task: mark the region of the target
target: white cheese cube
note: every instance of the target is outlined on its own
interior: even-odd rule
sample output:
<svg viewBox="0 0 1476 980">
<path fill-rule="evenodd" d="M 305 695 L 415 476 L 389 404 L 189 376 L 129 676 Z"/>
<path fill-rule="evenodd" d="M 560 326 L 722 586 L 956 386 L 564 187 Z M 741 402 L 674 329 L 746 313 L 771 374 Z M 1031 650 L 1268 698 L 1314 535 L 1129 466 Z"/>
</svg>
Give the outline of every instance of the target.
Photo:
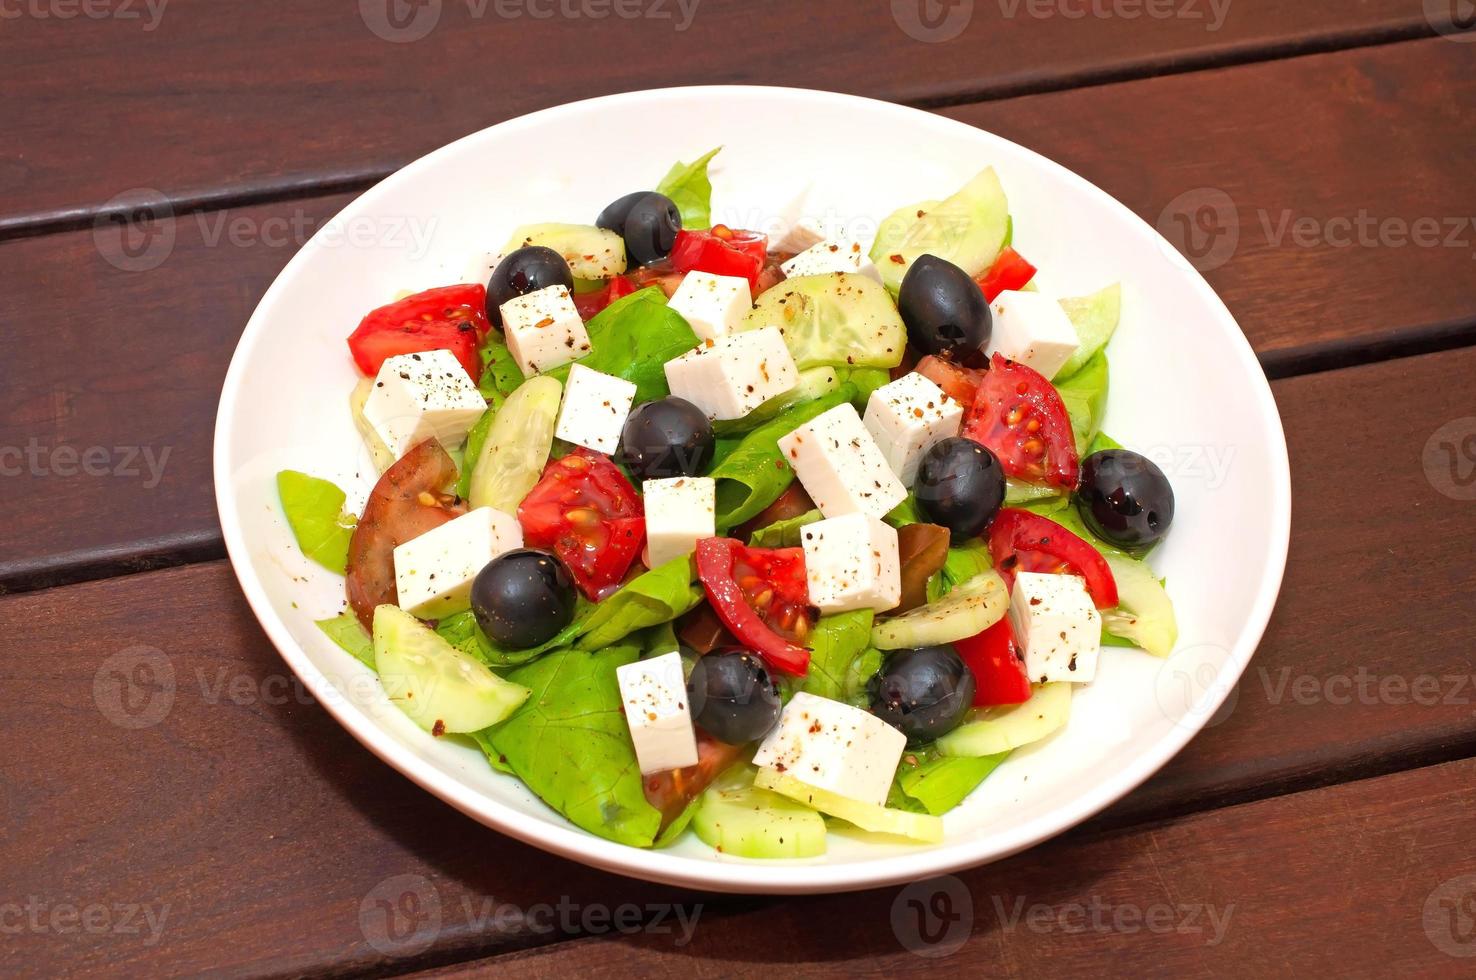
<svg viewBox="0 0 1476 980">
<path fill-rule="evenodd" d="M 908 493 L 852 405 L 844 403 L 825 412 L 779 439 L 778 444 L 804 487 L 826 518 L 859 512 L 881 519 L 905 499 Z"/>
<path fill-rule="evenodd" d="M 840 702 L 802 692 L 796 694 L 784 708 L 777 726 L 762 742 L 753 760 L 756 766 L 782 771 L 807 784 L 861 802 L 884 804 L 907 740 L 902 733 L 868 712 Z"/>
<path fill-rule="evenodd" d="M 482 506 L 394 548 L 393 554 L 399 606 L 421 618 L 437 619 L 469 608 L 472 582 L 485 566 L 499 555 L 523 546 L 522 528 L 516 518 L 493 508 Z"/>
<path fill-rule="evenodd" d="M 657 657 L 633 662 L 617 668 L 617 680 L 630 733 L 642 775 L 695 765 L 698 760 L 696 740 L 688 704 L 682 663 L 679 653 L 673 652 Z"/>
<path fill-rule="evenodd" d="M 741 277 L 716 275 L 704 272 L 689 272 L 670 300 L 668 307 L 683 316 L 700 340 L 713 340 L 734 332 L 753 305 L 748 279 Z"/>
<path fill-rule="evenodd" d="M 1101 620 L 1082 578 L 1070 575 L 1021 572 L 1016 575 L 1009 607 L 1009 617 L 1017 645 L 1024 655 L 1027 673 L 1033 684 L 1057 681 L 1090 682 L 1095 676 L 1100 646 Z"/>
<path fill-rule="evenodd" d="M 997 353 L 1032 368 L 1050 380 L 1064 366 L 1079 345 L 1078 336 L 1069 318 L 1056 299 L 1038 292 L 1005 291 L 1000 293 L 992 303 L 993 321 L 991 340 L 987 350 L 990 355 Z"/>
<path fill-rule="evenodd" d="M 623 428 L 638 388 L 634 383 L 574 363 L 570 368 L 555 431 L 557 438 L 606 454 L 612 454 L 618 446 Z"/>
<path fill-rule="evenodd" d="M 667 362 L 664 368 L 671 394 L 689 400 L 715 421 L 742 418 L 769 399 L 790 391 L 799 383 L 797 368 L 778 327 L 769 326 L 708 341 L 694 350 Z"/>
<path fill-rule="evenodd" d="M 825 239 L 780 264 L 787 278 L 836 273 L 862 273 L 869 263 L 869 257 L 861 242 L 847 238 Z"/>
<path fill-rule="evenodd" d="M 449 449 L 464 440 L 469 430 L 487 409 L 486 401 L 454 355 L 444 349 L 393 356 L 384 362 L 363 408 L 363 416 L 398 460 L 417 444 L 434 437 Z"/>
<path fill-rule="evenodd" d="M 826 614 L 868 608 L 880 612 L 895 608 L 902 599 L 897 531 L 882 521 L 861 512 L 818 521 L 805 527 L 801 535 L 805 561 L 809 602 Z"/>
<path fill-rule="evenodd" d="M 503 319 L 504 335 L 509 351 L 525 377 L 555 368 L 584 356 L 592 350 L 588 334 L 567 288 L 562 285 L 554 285 L 511 299 L 499 308 Z"/>
<path fill-rule="evenodd" d="M 911 486 L 915 481 L 919 464 L 924 454 L 936 443 L 958 434 L 964 413 L 963 407 L 951 399 L 933 382 L 920 374 L 912 372 L 873 391 L 869 399 L 863 421 L 883 453 L 888 463 L 905 485 Z"/>
<path fill-rule="evenodd" d="M 678 557 L 692 553 L 698 541 L 715 535 L 715 480 L 705 477 L 678 477 L 643 481 L 643 491 L 649 566 L 655 568 Z"/>
</svg>

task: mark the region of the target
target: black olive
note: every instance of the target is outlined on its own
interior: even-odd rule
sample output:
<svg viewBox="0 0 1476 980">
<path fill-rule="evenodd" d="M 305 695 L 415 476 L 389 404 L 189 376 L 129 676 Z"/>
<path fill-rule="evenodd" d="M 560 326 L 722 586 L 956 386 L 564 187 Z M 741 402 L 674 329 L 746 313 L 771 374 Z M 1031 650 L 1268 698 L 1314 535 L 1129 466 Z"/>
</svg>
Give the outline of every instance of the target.
<svg viewBox="0 0 1476 980">
<path fill-rule="evenodd" d="M 940 441 L 927 451 L 920 462 L 914 489 L 920 509 L 930 521 L 948 528 L 955 539 L 977 536 L 992 522 L 1005 499 L 1006 479 L 1001 464 L 992 451 L 970 439 L 953 437 Z"/>
<path fill-rule="evenodd" d="M 487 316 L 493 325 L 500 327 L 502 323 L 500 307 L 513 298 L 554 285 L 562 285 L 572 291 L 574 279 L 568 263 L 558 252 L 545 246 L 532 245 L 519 248 L 507 254 L 495 267 L 487 287 Z"/>
<path fill-rule="evenodd" d="M 475 578 L 471 592 L 472 609 L 478 625 L 495 644 L 506 649 L 524 649 L 541 645 L 554 637 L 572 621 L 577 601 L 572 577 L 562 561 L 552 554 L 532 549 L 520 549 L 505 553 L 491 561 Z"/>
<path fill-rule="evenodd" d="M 701 410 L 685 399 L 671 396 L 639 405 L 628 417 L 622 430 L 621 451 L 622 459 L 633 474 L 642 480 L 699 475 L 714 455 L 715 437 L 711 422 Z"/>
<path fill-rule="evenodd" d="M 889 654 L 880 672 L 869 681 L 867 689 L 873 714 L 902 731 L 913 746 L 929 742 L 949 732 L 960 724 L 972 705 L 976 687 L 975 678 L 953 647 L 945 645 L 894 651 Z"/>
<path fill-rule="evenodd" d="M 737 746 L 761 738 L 773 728 L 779 717 L 782 705 L 775 683 L 761 659 L 748 650 L 713 651 L 696 660 L 687 682 L 687 690 L 694 723 L 718 740 Z"/>
<path fill-rule="evenodd" d="M 635 266 L 646 266 L 666 258 L 671 252 L 678 232 L 682 227 L 681 215 L 675 204 L 666 196 L 656 192 L 648 192 L 632 203 L 627 211 L 622 234 L 625 242 L 628 264 Z"/>
<path fill-rule="evenodd" d="M 903 279 L 898 294 L 898 310 L 906 326 L 909 342 L 921 352 L 940 356 L 967 367 L 984 367 L 987 360 L 985 351 L 992 335 L 992 313 L 979 285 L 959 267 L 937 256 L 926 254 L 914 260 Z"/>
<path fill-rule="evenodd" d="M 1086 526 L 1097 536 L 1109 543 L 1124 549 L 1140 549 L 1157 543 L 1169 530 L 1174 517 L 1175 499 L 1171 485 L 1159 467 L 1146 457 L 1126 449 L 1109 449 L 1092 454 L 1082 462 L 1080 483 L 1075 496 L 1077 510 Z"/>
</svg>

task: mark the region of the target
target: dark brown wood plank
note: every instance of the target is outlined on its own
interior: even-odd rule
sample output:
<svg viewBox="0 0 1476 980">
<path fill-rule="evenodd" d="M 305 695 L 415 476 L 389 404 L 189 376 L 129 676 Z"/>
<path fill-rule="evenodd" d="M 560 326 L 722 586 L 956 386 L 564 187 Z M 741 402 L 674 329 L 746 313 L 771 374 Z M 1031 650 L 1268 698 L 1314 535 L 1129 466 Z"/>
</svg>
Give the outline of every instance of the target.
<svg viewBox="0 0 1476 980">
<path fill-rule="evenodd" d="M 1469 844 L 1476 827 L 1476 761 L 1469 760 L 1208 813 L 1099 839 L 1067 838 L 1003 863 L 913 886 L 787 903 L 697 929 L 685 948 L 661 936 L 591 938 L 437 972 L 438 976 L 548 977 L 675 977 L 696 980 L 779 970 L 809 977 L 980 976 L 1043 977 L 1087 975 L 1196 977 L 1310 975 L 1331 969 L 1338 977 L 1468 977 L 1475 941 L 1476 863 Z"/>
<path fill-rule="evenodd" d="M 431 881 L 443 913 L 430 964 L 553 940 L 513 923 L 502 930 L 480 927 L 476 915 L 488 897 L 524 908 L 565 897 L 582 905 L 701 901 L 713 919 L 763 905 L 628 883 L 536 852 L 474 825 L 377 762 L 314 704 L 299 702 L 285 668 L 254 623 L 227 565 L 218 562 L 0 598 L 0 634 L 8 638 L 0 676 L 13 708 L 0 714 L 0 897 L 35 895 L 50 903 L 168 903 L 165 937 L 147 948 L 138 936 L 0 932 L 0 956 L 40 972 L 117 972 L 149 962 L 151 972 L 187 972 L 228 961 L 254 973 L 367 968 L 382 960 L 383 933 L 361 930 L 360 906 L 386 879 L 407 874 Z M 1239 860 L 1277 876 L 1272 882 L 1242 877 L 1244 910 L 1259 936 L 1303 911 L 1304 887 L 1343 900 L 1358 868 L 1394 859 L 1364 812 L 1421 798 L 1413 790 L 1310 796 L 1343 859 L 1317 851 L 1306 867 L 1250 846 L 1255 834 L 1213 822 L 1189 822 L 1171 838 L 1129 837 L 1128 851 L 1077 849 L 1121 824 L 1288 789 L 1302 781 L 1352 777 L 1423 759 L 1476 755 L 1471 686 L 1428 704 L 1395 690 L 1426 691 L 1419 678 L 1471 674 L 1465 609 L 1476 583 L 1467 555 L 1476 516 L 1469 493 L 1420 453 L 1434 432 L 1468 413 L 1462 394 L 1476 364 L 1474 349 L 1289 380 L 1274 386 L 1288 418 L 1298 516 L 1280 609 L 1227 718 L 1203 731 L 1168 768 L 1107 815 L 1050 847 L 968 880 L 996 883 L 1034 874 L 1023 893 L 1060 903 L 1141 851 L 1215 881 L 1215 861 Z M 891 938 L 884 917 L 819 916 L 829 906 L 860 916 L 850 899 L 806 900 L 790 906 L 791 919 L 855 934 L 854 945 L 834 940 L 757 944 L 750 956 L 791 947 L 814 959 L 866 956 Z M 158 714 L 166 661 L 174 679 L 173 695 L 156 725 L 128 730 L 110 722 L 124 693 L 134 715 Z M 1342 677 L 1374 676 L 1375 697 L 1344 699 Z M 1450 801 L 1430 796 L 1414 807 L 1420 820 Z M 1421 898 L 1433 885 L 1412 869 L 1407 880 Z M 1293 834 L 1272 815 L 1261 837 Z M 1327 906 L 1316 905 L 1311 920 L 1329 927 Z M 1267 696 L 1265 676 L 1274 690 L 1286 672 L 1285 696 Z M 982 926 L 974 945 L 996 948 Z M 1425 847 L 1414 837 L 1395 857 Z M 1140 892 L 1136 870 L 1121 889 Z M 1447 780 L 1468 793 L 1469 776 Z M 1370 459 L 1384 476 L 1370 482 Z M 1472 430 L 1448 430 L 1456 443 Z"/>
<path fill-rule="evenodd" d="M 1468 162 L 1476 151 L 1476 116 L 1457 107 L 1476 102 L 1476 46 L 1433 40 L 1027 98 L 953 112 L 1044 149 L 1099 181 L 1150 220 L 1187 191 L 1215 182 L 1238 203 L 1246 223 L 1237 252 L 1209 274 L 1259 352 L 1274 362 L 1313 346 L 1349 340 L 1361 345 L 1450 323 L 1476 325 L 1476 287 L 1469 248 L 1305 248 L 1256 240 L 1259 208 L 1332 218 L 1365 213 L 1410 221 L 1425 215 L 1476 215 Z M 7 353 L 0 363 L 0 463 L 15 468 L 14 451 L 37 445 L 42 463 L 4 479 L 12 532 L 0 556 L 0 589 L 83 577 L 174 557 L 209 557 L 221 554 L 210 487 L 210 444 L 218 392 L 239 331 L 261 293 L 303 238 L 350 199 L 342 196 L 178 216 L 170 225 L 173 249 L 160 264 L 122 262 L 112 244 L 100 251 L 92 232 L 50 235 L 0 244 L 8 288 L 0 293 L 0 322 L 7 324 Z M 73 475 L 86 451 L 105 448 L 108 472 L 129 461 L 117 448 L 144 447 L 165 464 L 156 486 L 142 457 L 134 477 Z M 1142 118 L 1189 119 L 1193 125 L 1143 126 Z M 1390 132 L 1410 153 L 1390 153 Z M 1357 93 L 1332 103 L 1326 93 Z"/>
<path fill-rule="evenodd" d="M 131 188 L 148 187 L 183 202 L 379 176 L 458 136 L 532 110 L 600 94 L 679 84 L 739 82 L 815 87 L 925 104 L 1064 86 L 1132 74 L 1432 34 L 1451 23 L 1445 13 L 1427 19 L 1423 0 L 1170 0 L 1148 4 L 980 0 L 963 4 L 767 0 L 433 0 L 395 5 L 405 19 L 394 23 L 384 15 L 391 0 L 336 3 L 288 0 L 265 10 L 253 0 L 103 0 L 85 17 L 72 4 L 17 4 L 0 35 L 0 130 L 7 136 L 0 160 L 0 230 L 86 217 Z M 72 16 L 35 15 L 65 8 Z"/>
</svg>

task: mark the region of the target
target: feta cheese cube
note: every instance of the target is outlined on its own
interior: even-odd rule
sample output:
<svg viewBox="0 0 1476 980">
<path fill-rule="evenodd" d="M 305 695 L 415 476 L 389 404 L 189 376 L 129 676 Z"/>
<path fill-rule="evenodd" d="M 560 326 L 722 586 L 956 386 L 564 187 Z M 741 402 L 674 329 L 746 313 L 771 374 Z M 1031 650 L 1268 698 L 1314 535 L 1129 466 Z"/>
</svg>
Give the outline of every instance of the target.
<svg viewBox="0 0 1476 980">
<path fill-rule="evenodd" d="M 592 350 L 588 334 L 567 288 L 562 285 L 554 285 L 511 299 L 499 308 L 503 319 L 504 336 L 510 352 L 525 377 L 555 368 L 584 356 Z"/>
<path fill-rule="evenodd" d="M 862 273 L 870 262 L 867 250 L 860 241 L 848 238 L 825 239 L 806 249 L 780 265 L 787 278 L 836 273 Z"/>
<path fill-rule="evenodd" d="M 623 665 L 615 671 L 630 733 L 642 775 L 695 765 L 699 760 L 680 654 L 674 651 L 664 655 Z"/>
<path fill-rule="evenodd" d="M 890 465 L 905 485 L 911 486 L 915 481 L 919 464 L 924 454 L 935 444 L 958 434 L 963 416 L 963 407 L 951 399 L 932 381 L 920 374 L 912 372 L 873 391 L 869 399 L 863 421 Z"/>
<path fill-rule="evenodd" d="M 900 568 L 897 531 L 882 521 L 866 514 L 856 513 L 819 521 L 803 528 L 801 536 L 805 560 L 809 602 L 826 614 L 868 608 L 879 612 L 895 608 L 901 600 Z"/>
<path fill-rule="evenodd" d="M 649 566 L 655 568 L 678 557 L 692 553 L 698 541 L 715 535 L 715 480 L 707 477 L 678 477 L 643 481 L 643 491 Z"/>
<path fill-rule="evenodd" d="M 472 582 L 485 566 L 499 555 L 523 546 L 522 528 L 516 518 L 493 508 L 482 506 L 394 548 L 393 555 L 399 606 L 421 618 L 440 618 L 469 608 Z"/>
<path fill-rule="evenodd" d="M 1069 318 L 1056 299 L 1038 292 L 1004 291 L 993 301 L 993 328 L 987 354 L 998 353 L 1009 359 L 1022 363 L 1050 379 L 1060 370 L 1079 346 L 1077 333 Z"/>
<path fill-rule="evenodd" d="M 779 447 L 791 464 L 804 488 L 827 519 L 857 512 L 881 519 L 905 499 L 908 493 L 852 405 L 844 403 L 826 411 L 778 440 Z"/>
<path fill-rule="evenodd" d="M 393 356 L 384 362 L 363 408 L 363 416 L 398 460 L 414 446 L 434 436 L 449 449 L 464 440 L 469 430 L 487 409 L 486 401 L 453 354 L 444 349 Z"/>
<path fill-rule="evenodd" d="M 777 769 L 811 786 L 862 802 L 884 804 L 907 740 L 903 734 L 865 710 L 800 691 L 784 708 L 777 726 L 762 742 L 752 762 L 759 767 Z"/>
<path fill-rule="evenodd" d="M 574 363 L 570 368 L 554 433 L 559 438 L 602 453 L 611 454 L 616 450 L 637 390 L 634 383 Z"/>
<path fill-rule="evenodd" d="M 714 340 L 735 331 L 752 306 L 752 298 L 748 279 L 741 277 L 716 275 L 704 272 L 689 272 L 669 302 L 669 307 L 685 318 L 700 340 Z"/>
<path fill-rule="evenodd" d="M 701 346 L 666 363 L 664 368 L 671 394 L 689 400 L 714 420 L 739 419 L 769 399 L 792 390 L 798 384 L 798 370 L 779 329 L 769 326 L 704 342 Z"/>
<path fill-rule="evenodd" d="M 1101 620 L 1082 578 L 1070 575 L 1021 572 L 1016 575 L 1008 613 L 1017 644 L 1024 654 L 1028 677 L 1034 684 L 1057 681 L 1090 682 L 1095 676 L 1100 646 Z"/>
</svg>

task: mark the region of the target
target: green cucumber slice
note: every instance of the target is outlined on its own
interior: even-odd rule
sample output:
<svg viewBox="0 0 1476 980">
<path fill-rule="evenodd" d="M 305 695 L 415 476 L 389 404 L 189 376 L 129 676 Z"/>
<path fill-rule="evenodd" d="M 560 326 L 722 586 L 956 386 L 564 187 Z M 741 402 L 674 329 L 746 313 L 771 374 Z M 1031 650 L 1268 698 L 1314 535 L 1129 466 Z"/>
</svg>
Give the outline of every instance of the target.
<svg viewBox="0 0 1476 980">
<path fill-rule="evenodd" d="M 1054 377 L 1058 382 L 1068 378 L 1082 368 L 1110 339 L 1119 323 L 1121 310 L 1121 286 L 1115 283 L 1089 296 L 1059 300 L 1077 333 L 1079 346 Z"/>
<path fill-rule="evenodd" d="M 412 615 L 388 603 L 375 609 L 373 629 L 374 658 L 382 686 L 391 700 L 421 728 L 433 734 L 475 732 L 497 724 L 513 713 L 530 695 L 529 689 L 497 676 L 481 662 L 457 649 Z"/>
<path fill-rule="evenodd" d="M 971 276 L 978 276 L 991 266 L 1011 230 L 1006 196 L 994 168 L 986 168 L 956 193 L 941 202 L 928 202 L 899 209 L 880 224 L 870 255 L 887 288 L 895 295 L 912 262 L 922 254 L 933 254 L 958 266 Z"/>
<path fill-rule="evenodd" d="M 755 787 L 723 791 L 709 788 L 701 797 L 691 825 L 699 839 L 723 854 L 762 859 L 815 857 L 825 853 L 827 833 L 824 820 L 819 812 L 771 791 Z"/>
<path fill-rule="evenodd" d="M 996 755 L 1042 739 L 1065 726 L 1069 719 L 1073 685 L 1067 681 L 1036 686 L 1029 700 L 1019 705 L 973 710 L 962 725 L 937 740 L 937 748 L 944 756 L 968 756 L 975 757 Z"/>
<path fill-rule="evenodd" d="M 1119 606 L 1102 614 L 1104 630 L 1111 635 L 1130 641 L 1154 656 L 1165 657 L 1170 655 L 1176 642 L 1178 633 L 1173 605 L 1162 585 L 1145 562 L 1109 554 L 1105 556 L 1118 588 Z"/>
<path fill-rule="evenodd" d="M 515 231 L 503 249 L 504 254 L 525 246 L 539 245 L 551 248 L 561 254 L 568 263 L 573 276 L 578 279 L 595 280 L 604 279 L 626 272 L 627 262 L 624 241 L 621 235 L 609 230 L 587 225 L 556 223 L 543 223 L 521 226 Z"/>
<path fill-rule="evenodd" d="M 759 788 L 769 790 L 869 831 L 903 837 L 926 843 L 940 843 L 944 836 L 943 822 L 940 817 L 890 808 L 877 804 L 854 800 L 806 784 L 791 775 L 769 768 L 759 770 L 754 782 Z"/>
<path fill-rule="evenodd" d="M 778 327 L 800 371 L 820 366 L 892 368 L 903 360 L 907 331 L 894 303 L 883 287 L 867 276 L 852 272 L 789 278 L 760 295 L 738 329 L 748 331 L 770 326 Z"/>
<path fill-rule="evenodd" d="M 974 636 L 998 622 L 1005 615 L 1008 604 L 1008 594 L 1002 579 L 991 569 L 958 586 L 938 600 L 917 608 L 903 615 L 877 622 L 872 631 L 872 645 L 881 650 L 903 649 L 951 643 Z"/>
<path fill-rule="evenodd" d="M 489 506 L 508 514 L 516 514 L 518 505 L 540 478 L 551 451 L 563 387 L 556 378 L 536 375 L 512 392 L 495 415 L 477 459 L 473 462 L 468 498 L 473 508 Z"/>
</svg>

